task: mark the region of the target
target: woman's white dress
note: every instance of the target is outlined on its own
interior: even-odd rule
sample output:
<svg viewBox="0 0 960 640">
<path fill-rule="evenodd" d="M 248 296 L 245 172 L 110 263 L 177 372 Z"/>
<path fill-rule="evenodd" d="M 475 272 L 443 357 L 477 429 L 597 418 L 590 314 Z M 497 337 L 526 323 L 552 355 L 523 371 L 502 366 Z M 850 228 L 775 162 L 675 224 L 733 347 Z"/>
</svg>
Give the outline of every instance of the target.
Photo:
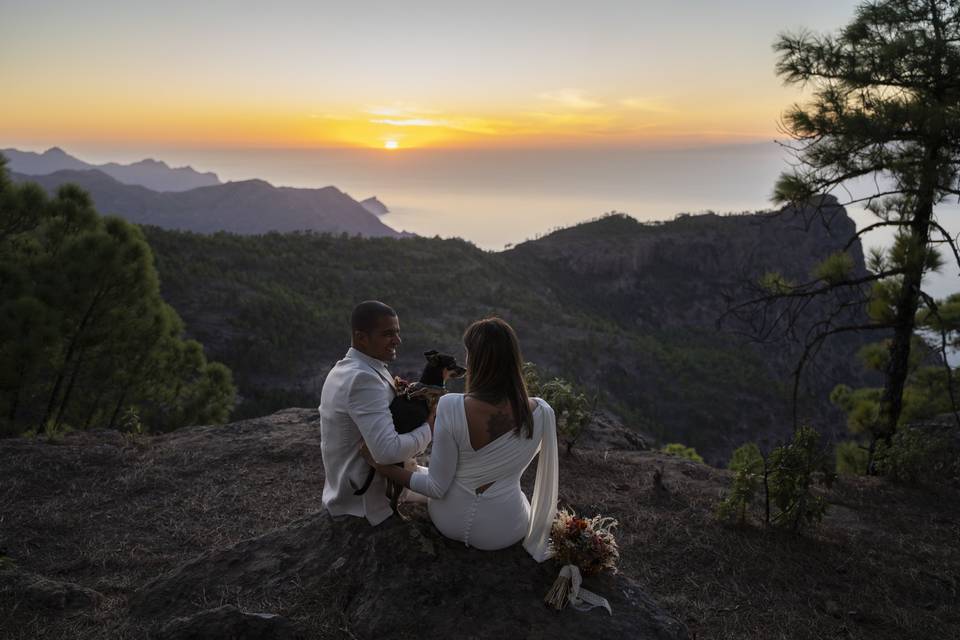
<svg viewBox="0 0 960 640">
<path fill-rule="evenodd" d="M 451 394 L 442 397 L 438 404 L 430 466 L 418 468 L 409 481 L 411 490 L 429 497 L 429 513 L 434 524 L 444 535 L 472 547 L 485 550 L 503 549 L 523 539 L 526 550 L 540 563 L 549 557 L 549 532 L 556 514 L 558 465 L 555 416 L 553 410 L 543 399 L 535 398 L 537 405 L 533 412 L 533 434 L 531 439 L 512 431 L 501 436 L 476 451 L 470 444 L 463 394 Z M 539 451 L 539 459 L 532 504 L 521 491 L 519 478 Z M 481 494 L 476 489 L 489 484 Z"/>
</svg>

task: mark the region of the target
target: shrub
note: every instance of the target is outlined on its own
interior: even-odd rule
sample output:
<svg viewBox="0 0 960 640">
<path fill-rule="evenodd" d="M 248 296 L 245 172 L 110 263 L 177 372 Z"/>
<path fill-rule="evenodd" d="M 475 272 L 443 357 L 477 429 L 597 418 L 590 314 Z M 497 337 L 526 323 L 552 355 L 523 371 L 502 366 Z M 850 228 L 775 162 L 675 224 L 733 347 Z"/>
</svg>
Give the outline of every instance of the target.
<svg viewBox="0 0 960 640">
<path fill-rule="evenodd" d="M 878 444 L 876 456 L 876 468 L 878 473 L 895 481 L 917 485 L 960 484 L 960 460 L 958 448 L 950 439 L 946 429 L 933 425 L 926 427 L 918 426 L 902 427 L 892 438 L 889 444 L 882 442 Z"/>
<path fill-rule="evenodd" d="M 788 527 L 796 532 L 806 525 L 819 523 L 826 511 L 826 502 L 822 497 L 812 495 L 811 488 L 815 473 L 825 470 L 826 459 L 819 447 L 819 433 L 810 427 L 804 426 L 796 431 L 792 442 L 785 446 L 778 447 L 772 451 L 769 460 L 769 499 L 779 512 L 772 518 L 772 523 Z"/>
<path fill-rule="evenodd" d="M 758 494 L 764 499 L 764 524 L 784 527 L 798 533 L 803 527 L 820 522 L 828 506 L 822 497 L 813 495 L 812 486 L 817 474 L 824 472 L 827 459 L 819 447 L 819 434 L 811 427 L 802 427 L 795 432 L 791 442 L 776 448 L 765 458 L 756 444 L 750 443 L 736 449 L 728 467 L 735 472 L 729 493 L 718 504 L 717 515 L 720 521 L 746 523 L 748 508 Z M 825 478 L 831 480 L 833 474 L 826 473 Z M 771 518 L 771 506 L 777 510 Z"/>
<path fill-rule="evenodd" d="M 846 441 L 837 444 L 835 448 L 835 466 L 837 474 L 860 475 L 867 474 L 868 450 L 859 443 L 854 441 Z"/>
<path fill-rule="evenodd" d="M 553 409 L 556 416 L 558 434 L 561 440 L 566 446 L 566 452 L 570 454 L 583 428 L 589 421 L 591 415 L 590 411 L 589 402 L 584 394 L 577 392 L 571 383 L 561 378 L 556 377 L 546 382 L 541 383 L 538 371 L 533 363 L 525 363 L 523 367 L 524 380 L 531 396 L 538 396 L 545 400 Z"/>
<path fill-rule="evenodd" d="M 669 443 L 660 450 L 665 453 L 694 461 L 700 463 L 704 463 L 703 458 L 698 454 L 694 448 L 678 443 Z"/>
<path fill-rule="evenodd" d="M 742 446 L 735 451 L 727 467 L 735 472 L 730 492 L 719 504 L 717 513 L 719 520 L 727 522 L 736 522 L 741 525 L 745 525 L 747 509 L 758 492 L 763 486 L 765 470 L 765 461 L 756 443 L 749 443 Z"/>
</svg>

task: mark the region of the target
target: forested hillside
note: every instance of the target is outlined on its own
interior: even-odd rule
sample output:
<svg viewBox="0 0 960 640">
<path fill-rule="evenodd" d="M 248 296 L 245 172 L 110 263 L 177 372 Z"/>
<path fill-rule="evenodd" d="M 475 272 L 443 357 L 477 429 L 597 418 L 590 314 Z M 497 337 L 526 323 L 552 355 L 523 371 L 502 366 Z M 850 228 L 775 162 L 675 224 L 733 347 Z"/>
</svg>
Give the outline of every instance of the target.
<svg viewBox="0 0 960 640">
<path fill-rule="evenodd" d="M 802 278 L 822 259 L 843 246 L 853 223 L 839 207 L 836 229 L 806 228 L 800 215 L 695 216 L 661 224 L 643 224 L 619 214 L 557 232 L 504 253 L 485 252 L 462 240 L 349 238 L 307 233 L 245 237 L 220 233 L 208 236 L 146 228 L 146 236 L 156 254 L 164 295 L 185 319 L 188 332 L 233 369 L 241 395 L 237 417 L 259 415 L 285 406 L 316 406 L 324 375 L 350 344 L 347 320 L 353 304 L 368 297 L 386 301 L 399 311 L 404 342 L 396 371 L 414 375 L 421 366 L 420 352 L 434 348 L 460 353 L 460 335 L 470 321 L 494 313 L 515 324 L 526 356 L 548 372 L 574 381 L 591 397 L 620 414 L 632 426 L 664 440 L 686 442 L 720 462 L 743 440 L 761 438 L 773 441 L 790 432 L 788 389 L 795 350 L 786 345 L 758 347 L 735 335 L 736 325 L 717 328 L 717 320 L 746 282 L 774 269 Z M 854 356 L 859 340 L 836 340 L 820 363 L 804 401 L 803 416 L 821 427 L 843 423 L 826 398 L 835 383 L 862 380 Z M 864 262 L 857 243 L 850 250 L 861 272 Z"/>
</svg>

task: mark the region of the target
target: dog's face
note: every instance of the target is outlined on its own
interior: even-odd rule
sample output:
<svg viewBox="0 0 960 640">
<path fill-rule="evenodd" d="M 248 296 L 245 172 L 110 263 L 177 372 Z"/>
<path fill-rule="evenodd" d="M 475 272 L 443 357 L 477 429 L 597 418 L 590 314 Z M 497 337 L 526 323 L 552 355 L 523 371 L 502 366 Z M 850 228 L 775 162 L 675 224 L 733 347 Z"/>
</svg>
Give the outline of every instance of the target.
<svg viewBox="0 0 960 640">
<path fill-rule="evenodd" d="M 464 376 L 466 372 L 465 368 L 457 363 L 455 357 L 451 355 L 441 353 L 435 350 L 431 350 L 424 353 L 428 366 L 442 370 L 444 374 L 444 379 L 456 378 L 460 378 Z"/>
</svg>

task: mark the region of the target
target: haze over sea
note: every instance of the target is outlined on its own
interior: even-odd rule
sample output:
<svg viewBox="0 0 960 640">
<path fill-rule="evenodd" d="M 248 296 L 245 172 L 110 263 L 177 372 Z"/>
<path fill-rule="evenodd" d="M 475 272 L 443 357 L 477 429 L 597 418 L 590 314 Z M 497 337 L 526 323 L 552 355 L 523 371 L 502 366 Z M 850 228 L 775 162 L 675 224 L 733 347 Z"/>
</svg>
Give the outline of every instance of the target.
<svg viewBox="0 0 960 640">
<path fill-rule="evenodd" d="M 406 149 L 385 152 L 379 149 L 142 149 L 71 146 L 67 150 L 90 162 L 130 162 L 152 156 L 174 166 L 189 165 L 198 170 L 216 172 L 224 182 L 260 178 L 275 185 L 316 188 L 333 185 L 359 200 L 376 195 L 391 211 L 382 220 L 392 227 L 426 236 L 460 237 L 488 250 L 499 250 L 561 226 L 568 226 L 616 210 L 644 221 L 672 219 L 678 213 L 757 211 L 771 208 L 770 197 L 777 175 L 787 167 L 788 152 L 772 142 L 682 148 Z M 941 274 L 932 275 L 927 284 L 928 291 L 940 298 L 960 290 L 960 280 L 955 263 L 948 260 Z M 960 207 L 954 202 L 938 206 L 939 219 L 955 236 L 960 230 Z M 875 220 L 857 204 L 847 208 L 860 228 Z M 864 248 L 888 244 L 891 236 L 881 230 L 868 235 Z"/>
</svg>

